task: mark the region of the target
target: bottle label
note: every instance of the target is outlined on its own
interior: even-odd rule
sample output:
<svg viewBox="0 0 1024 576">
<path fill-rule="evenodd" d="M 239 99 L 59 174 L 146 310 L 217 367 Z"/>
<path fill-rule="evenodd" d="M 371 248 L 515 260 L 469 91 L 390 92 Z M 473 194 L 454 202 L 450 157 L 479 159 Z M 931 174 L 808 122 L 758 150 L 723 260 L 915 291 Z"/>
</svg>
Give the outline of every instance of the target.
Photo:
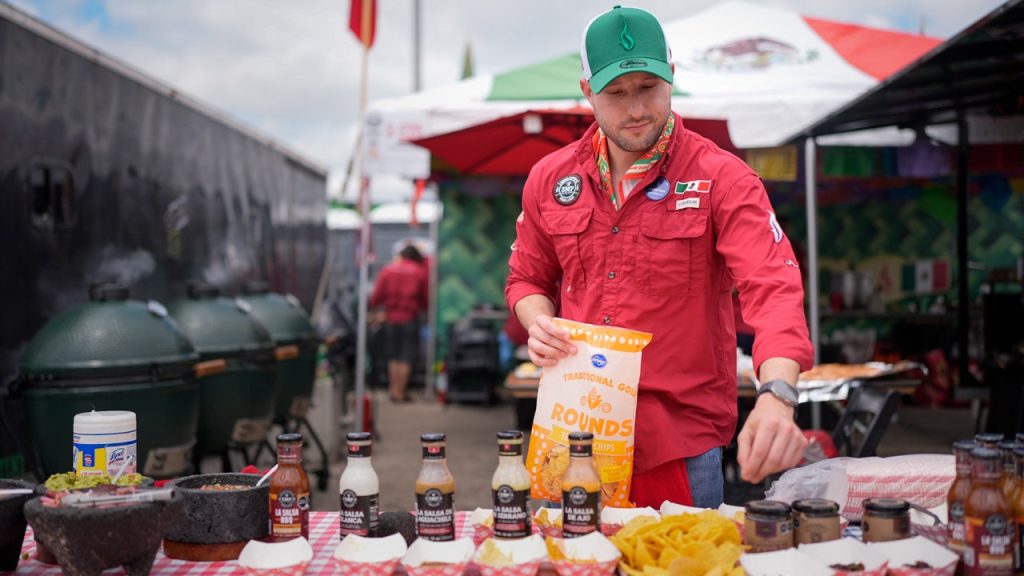
<svg viewBox="0 0 1024 576">
<path fill-rule="evenodd" d="M 1013 552 L 1014 528 L 1009 519 L 1000 514 L 993 514 L 983 518 L 966 517 L 966 537 L 967 545 L 964 551 L 964 560 L 968 576 L 983 576 L 1005 570 L 1005 574 L 1011 574 L 1013 567 Z"/>
<path fill-rule="evenodd" d="M 573 456 L 583 457 L 592 456 L 592 444 L 570 444 L 570 454 Z"/>
<path fill-rule="evenodd" d="M 300 461 L 301 453 L 301 444 L 297 443 L 280 443 L 277 448 L 278 462 L 296 462 Z"/>
<path fill-rule="evenodd" d="M 515 490 L 507 485 L 502 485 L 497 489 L 492 491 L 492 495 L 494 522 L 494 535 L 499 538 L 523 538 L 528 536 L 532 533 L 530 512 L 528 503 L 529 499 L 529 489 L 521 490 Z"/>
<path fill-rule="evenodd" d="M 948 534 L 949 536 L 948 547 L 952 550 L 959 553 L 964 549 L 966 540 L 964 518 L 964 506 L 963 502 L 957 501 L 950 506 L 949 511 Z"/>
<path fill-rule="evenodd" d="M 347 452 L 349 457 L 360 457 L 367 458 L 371 457 L 372 446 L 369 444 L 357 444 L 349 443 L 347 446 Z"/>
<path fill-rule="evenodd" d="M 522 456 L 522 443 L 503 443 L 499 445 L 499 456 Z"/>
<path fill-rule="evenodd" d="M 455 532 L 454 493 L 445 493 L 435 488 L 431 488 L 422 493 L 416 495 L 416 502 L 417 510 L 416 521 L 417 533 L 419 537 L 432 541 L 450 541 L 455 539 Z"/>
<path fill-rule="evenodd" d="M 563 490 L 563 538 L 573 538 L 582 536 L 597 530 L 600 522 L 599 513 L 599 505 L 600 491 L 589 492 L 580 486 L 576 486 L 567 491 Z"/>
<path fill-rule="evenodd" d="M 422 458 L 425 460 L 439 460 L 445 458 L 445 447 L 434 445 L 423 446 L 422 451 Z"/>
<path fill-rule="evenodd" d="M 379 524 L 379 494 L 359 496 L 349 488 L 340 493 L 340 538 L 344 539 L 349 534 L 372 537 L 377 535 Z"/>
<path fill-rule="evenodd" d="M 270 493 L 270 536 L 277 538 L 291 538 L 301 536 L 308 537 L 309 493 L 296 494 L 290 490 L 283 490 L 278 493 Z"/>
</svg>

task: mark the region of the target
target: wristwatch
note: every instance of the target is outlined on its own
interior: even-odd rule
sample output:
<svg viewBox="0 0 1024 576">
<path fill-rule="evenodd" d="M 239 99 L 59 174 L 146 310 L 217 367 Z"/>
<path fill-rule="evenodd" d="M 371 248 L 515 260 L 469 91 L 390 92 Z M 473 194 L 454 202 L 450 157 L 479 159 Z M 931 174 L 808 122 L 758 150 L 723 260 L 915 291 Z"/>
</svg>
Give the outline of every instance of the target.
<svg viewBox="0 0 1024 576">
<path fill-rule="evenodd" d="M 795 409 L 799 402 L 799 393 L 794 387 L 785 381 L 780 379 L 775 379 L 761 384 L 757 391 L 757 398 L 763 394 L 770 393 L 785 404 Z"/>
</svg>

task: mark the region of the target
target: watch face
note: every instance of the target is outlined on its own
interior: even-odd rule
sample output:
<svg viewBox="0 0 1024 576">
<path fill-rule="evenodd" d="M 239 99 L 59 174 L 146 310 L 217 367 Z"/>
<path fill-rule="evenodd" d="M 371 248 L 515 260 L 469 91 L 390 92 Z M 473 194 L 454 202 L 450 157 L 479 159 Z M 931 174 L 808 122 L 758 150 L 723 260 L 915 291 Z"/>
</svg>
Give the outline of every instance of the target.
<svg viewBox="0 0 1024 576">
<path fill-rule="evenodd" d="M 783 380 L 773 380 L 764 384 L 764 388 L 771 393 L 785 402 L 793 406 L 797 405 L 799 401 L 798 391 Z"/>
</svg>

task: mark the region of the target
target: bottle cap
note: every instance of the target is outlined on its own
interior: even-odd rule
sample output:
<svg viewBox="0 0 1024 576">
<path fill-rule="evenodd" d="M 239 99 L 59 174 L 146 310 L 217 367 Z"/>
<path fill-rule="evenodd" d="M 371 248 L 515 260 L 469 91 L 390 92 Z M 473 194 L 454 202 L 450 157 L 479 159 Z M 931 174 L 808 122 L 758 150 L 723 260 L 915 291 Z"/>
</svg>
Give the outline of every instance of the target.
<svg viewBox="0 0 1024 576">
<path fill-rule="evenodd" d="M 789 516 L 791 512 L 790 506 L 784 502 L 769 500 L 759 500 L 746 503 L 745 508 L 746 513 L 751 514 L 757 514 L 770 516 L 785 517 Z"/>
<path fill-rule="evenodd" d="M 303 438 L 301 434 L 296 432 L 289 433 L 282 433 L 277 436 L 277 443 L 287 443 L 302 442 Z"/>
</svg>

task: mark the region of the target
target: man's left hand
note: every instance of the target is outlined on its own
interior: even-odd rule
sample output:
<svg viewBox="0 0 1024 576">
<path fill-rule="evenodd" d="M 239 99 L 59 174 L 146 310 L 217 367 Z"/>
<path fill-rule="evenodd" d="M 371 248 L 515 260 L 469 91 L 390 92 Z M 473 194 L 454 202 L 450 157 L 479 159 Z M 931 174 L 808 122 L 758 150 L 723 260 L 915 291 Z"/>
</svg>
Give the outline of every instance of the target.
<svg viewBox="0 0 1024 576">
<path fill-rule="evenodd" d="M 761 482 L 765 476 L 793 467 L 801 460 L 808 443 L 793 418 L 793 408 L 770 394 L 761 394 L 738 436 L 738 454 L 737 458 L 743 480 L 753 483 Z"/>
</svg>

